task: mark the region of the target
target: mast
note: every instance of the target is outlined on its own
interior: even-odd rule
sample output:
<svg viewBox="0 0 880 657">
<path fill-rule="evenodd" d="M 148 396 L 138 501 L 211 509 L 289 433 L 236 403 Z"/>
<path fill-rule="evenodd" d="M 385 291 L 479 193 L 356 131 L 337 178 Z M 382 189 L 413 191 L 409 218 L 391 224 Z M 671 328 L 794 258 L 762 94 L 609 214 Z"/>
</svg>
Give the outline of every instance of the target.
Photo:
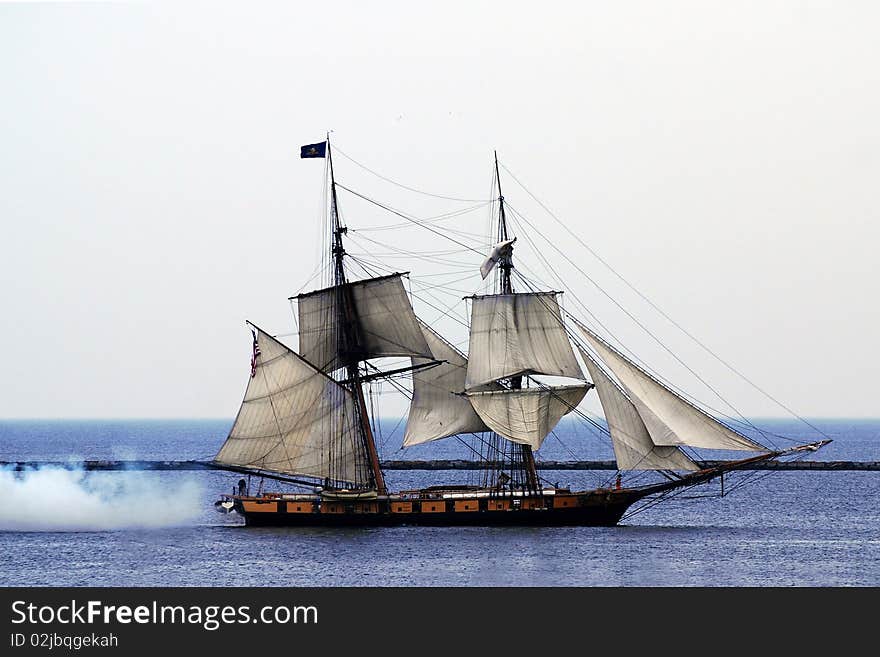
<svg viewBox="0 0 880 657">
<path fill-rule="evenodd" d="M 512 446 L 514 455 L 519 457 L 517 466 L 521 464 L 528 490 L 538 490 L 538 478 L 533 451 L 531 445 L 515 444 Z M 496 181 L 498 190 L 499 212 L 499 243 L 509 239 L 504 202 L 504 197 L 502 192 L 497 154 L 494 150 Z M 501 257 L 499 262 L 501 277 L 501 294 L 514 294 L 511 278 L 511 271 L 513 267 L 512 251 L 509 251 Z M 522 376 L 515 376 L 510 379 L 511 389 L 522 389 Z"/>
<path fill-rule="evenodd" d="M 338 211 L 336 186 L 333 168 L 330 138 L 327 134 L 327 154 L 331 185 L 331 222 L 333 239 L 331 249 L 334 265 L 334 284 L 337 296 L 336 303 L 337 318 L 335 316 L 338 353 L 342 354 L 349 384 L 356 399 L 357 422 L 360 434 L 368 459 L 372 482 L 379 494 L 386 494 L 387 490 L 381 469 L 377 449 L 368 418 L 362 387 L 361 375 L 358 355 L 361 351 L 356 327 L 354 305 L 351 291 L 347 283 L 344 267 L 345 250 L 342 241 L 342 237 L 348 229 L 340 224 Z"/>
</svg>

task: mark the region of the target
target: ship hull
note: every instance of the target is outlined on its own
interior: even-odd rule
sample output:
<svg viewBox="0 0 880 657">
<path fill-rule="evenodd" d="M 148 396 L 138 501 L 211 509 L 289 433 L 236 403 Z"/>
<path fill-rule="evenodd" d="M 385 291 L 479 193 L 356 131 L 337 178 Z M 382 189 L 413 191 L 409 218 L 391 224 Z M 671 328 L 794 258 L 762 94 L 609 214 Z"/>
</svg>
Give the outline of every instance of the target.
<svg viewBox="0 0 880 657">
<path fill-rule="evenodd" d="M 520 499 L 502 498 L 466 498 L 407 501 L 379 500 L 372 502 L 319 502 L 296 500 L 248 498 L 235 498 L 235 508 L 249 526 L 333 527 L 412 526 L 615 526 L 629 507 L 642 496 L 634 491 L 618 490 L 604 490 L 580 494 L 560 495 Z"/>
<path fill-rule="evenodd" d="M 352 527 L 401 526 L 616 526 L 627 507 L 586 510 L 572 513 L 528 511 L 504 512 L 485 512 L 464 516 L 455 513 L 419 514 L 378 514 L 324 515 L 316 514 L 307 516 L 286 514 L 245 514 L 245 523 L 250 526 Z"/>
</svg>

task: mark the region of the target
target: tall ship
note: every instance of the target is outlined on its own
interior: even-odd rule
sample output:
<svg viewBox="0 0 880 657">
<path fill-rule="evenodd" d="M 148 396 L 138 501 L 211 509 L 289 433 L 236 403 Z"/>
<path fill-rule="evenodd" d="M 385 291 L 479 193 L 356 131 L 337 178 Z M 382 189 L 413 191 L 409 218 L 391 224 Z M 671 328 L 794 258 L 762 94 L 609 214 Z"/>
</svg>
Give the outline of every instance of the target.
<svg viewBox="0 0 880 657">
<path fill-rule="evenodd" d="M 645 365 L 594 322 L 578 316 L 559 302 L 564 290 L 544 289 L 518 271 L 514 257 L 519 236 L 512 234 L 496 153 L 490 206 L 494 232 L 479 248 L 436 222 L 417 220 L 352 190 L 336 181 L 329 135 L 326 141 L 301 147 L 302 158 L 325 160 L 327 249 L 323 259 L 324 287 L 290 297 L 296 308 L 297 349 L 252 323 L 251 361 L 244 398 L 228 436 L 212 462 L 215 467 L 236 473 L 237 485 L 217 502 L 218 509 L 240 513 L 247 525 L 333 526 L 413 525 L 505 525 L 614 526 L 632 509 L 656 503 L 764 461 L 802 456 L 827 444 L 826 440 L 772 449 L 729 421 L 723 421 Z M 464 256 L 437 258 L 458 273 L 471 266 L 485 290 L 458 298 L 468 311 L 466 352 L 439 332 L 438 322 L 417 317 L 406 283 L 419 275 L 385 266 L 367 266 L 346 251 L 350 227 L 342 218 L 339 191 L 344 189 L 466 251 Z M 365 390 L 379 381 L 410 398 L 402 447 L 455 438 L 474 455 L 476 475 L 470 483 L 444 483 L 407 490 L 389 490 L 373 431 L 379 418 Z M 603 486 L 576 491 L 544 480 L 535 458 L 545 440 L 566 416 L 587 421 L 610 441 L 618 470 Z M 597 421 L 578 408 L 589 394 L 597 395 L 605 421 Z M 703 449 L 738 453 L 740 458 L 703 460 Z"/>
</svg>

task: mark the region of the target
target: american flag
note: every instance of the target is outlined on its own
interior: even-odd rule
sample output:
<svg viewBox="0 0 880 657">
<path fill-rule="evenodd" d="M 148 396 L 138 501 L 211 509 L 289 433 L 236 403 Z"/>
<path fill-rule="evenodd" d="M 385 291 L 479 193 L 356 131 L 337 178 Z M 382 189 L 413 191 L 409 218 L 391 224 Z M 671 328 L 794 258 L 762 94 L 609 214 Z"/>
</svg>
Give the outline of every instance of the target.
<svg viewBox="0 0 880 657">
<path fill-rule="evenodd" d="M 257 338 L 255 331 L 252 330 L 253 340 L 253 352 L 251 362 L 251 375 L 252 379 L 256 375 L 257 361 L 258 356 L 260 356 L 260 350 Z"/>
</svg>

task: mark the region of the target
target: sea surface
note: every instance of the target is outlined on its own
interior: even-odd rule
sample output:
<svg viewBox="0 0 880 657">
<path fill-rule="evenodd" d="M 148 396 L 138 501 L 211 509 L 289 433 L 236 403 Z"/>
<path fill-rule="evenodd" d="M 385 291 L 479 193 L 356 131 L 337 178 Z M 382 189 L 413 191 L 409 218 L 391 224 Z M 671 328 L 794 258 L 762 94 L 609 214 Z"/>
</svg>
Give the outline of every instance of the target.
<svg viewBox="0 0 880 657">
<path fill-rule="evenodd" d="M 632 515 L 615 528 L 435 528 L 413 527 L 347 529 L 247 528 L 236 514 L 217 514 L 212 503 L 233 487 L 240 475 L 220 472 L 132 472 L 84 473 L 73 470 L 46 469 L 22 475 L 0 470 L 0 586 L 788 586 L 880 586 L 880 472 L 742 472 L 726 478 L 723 498 L 716 482 Z M 222 443 L 232 420 L 82 420 L 78 421 L 0 421 L 0 460 L 159 459 L 210 459 Z M 819 431 L 796 421 L 754 420 L 769 432 L 805 441 L 829 435 L 835 442 L 807 459 L 880 461 L 880 420 L 815 420 L 810 421 Z M 544 459 L 611 459 L 610 447 L 589 430 L 562 424 L 540 452 Z M 453 440 L 401 451 L 398 420 L 385 420 L 377 432 L 384 458 L 466 458 L 467 448 Z M 391 489 L 473 480 L 476 474 L 463 472 L 389 471 L 387 475 Z M 547 479 L 576 489 L 605 484 L 613 472 L 544 471 Z M 767 435 L 779 447 L 787 441 Z"/>
</svg>

